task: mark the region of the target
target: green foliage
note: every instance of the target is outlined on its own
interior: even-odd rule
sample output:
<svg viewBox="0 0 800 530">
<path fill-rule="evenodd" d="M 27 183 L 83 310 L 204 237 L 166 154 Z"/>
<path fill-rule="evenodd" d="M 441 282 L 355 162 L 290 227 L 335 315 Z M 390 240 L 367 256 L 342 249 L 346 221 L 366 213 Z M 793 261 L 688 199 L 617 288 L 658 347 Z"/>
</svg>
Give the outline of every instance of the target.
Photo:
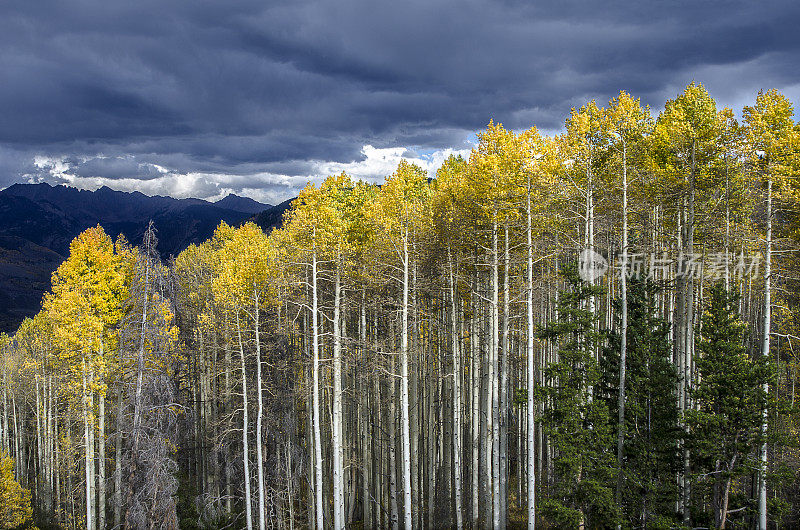
<svg viewBox="0 0 800 530">
<path fill-rule="evenodd" d="M 555 449 L 553 485 L 546 498 L 540 502 L 541 513 L 559 528 L 577 527 L 582 519 L 588 527 L 599 528 L 614 527 L 620 515 L 614 501 L 615 458 L 612 449 L 614 440 L 607 403 L 593 395 L 600 380 L 600 372 L 595 356 L 604 337 L 596 328 L 597 318 L 589 308 L 589 298 L 602 294 L 602 287 L 589 285 L 579 278 L 574 267 L 567 267 L 562 272 L 569 288 L 559 294 L 559 321 L 551 322 L 539 332 L 539 339 L 557 341 L 559 359 L 547 367 L 544 374 L 551 384 L 539 390 L 539 398 L 549 402 L 542 419 L 543 427 Z"/>
<path fill-rule="evenodd" d="M 623 444 L 622 489 L 625 493 L 621 499 L 624 518 L 629 527 L 662 527 L 677 523 L 674 511 L 678 493 L 675 477 L 679 467 L 678 441 L 683 435 L 678 423 L 678 404 L 675 392 L 678 382 L 678 374 L 671 362 L 671 349 L 669 324 L 656 316 L 658 288 L 653 282 L 638 278 L 631 278 L 628 287 L 628 320 L 626 373 L 625 438 Z M 611 333 L 601 361 L 602 374 L 601 391 L 611 413 L 612 427 L 617 437 L 618 417 L 620 333 Z M 616 315 L 621 310 L 619 300 L 615 300 Z"/>
<path fill-rule="evenodd" d="M 750 358 L 745 348 L 746 328 L 736 311 L 738 294 L 726 292 L 723 282 L 719 282 L 710 289 L 708 306 L 702 317 L 702 324 L 695 362 L 698 370 L 698 384 L 689 392 L 695 403 L 695 408 L 686 411 L 686 422 L 689 428 L 689 445 L 694 462 L 696 477 L 696 487 L 710 488 L 709 496 L 716 511 L 725 509 L 720 504 L 723 491 L 727 484 L 738 477 L 755 472 L 758 468 L 757 449 L 764 439 L 762 431 L 763 413 L 770 404 L 770 397 L 764 386 L 773 379 L 773 371 L 768 360 L 761 356 Z"/>
</svg>

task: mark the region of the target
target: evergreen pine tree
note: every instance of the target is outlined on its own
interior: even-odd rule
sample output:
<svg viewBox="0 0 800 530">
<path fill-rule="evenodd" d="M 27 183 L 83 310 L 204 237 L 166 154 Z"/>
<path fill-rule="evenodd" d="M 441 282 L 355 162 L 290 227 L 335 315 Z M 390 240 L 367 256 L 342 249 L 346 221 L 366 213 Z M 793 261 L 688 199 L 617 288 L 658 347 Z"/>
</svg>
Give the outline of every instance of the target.
<svg viewBox="0 0 800 530">
<path fill-rule="evenodd" d="M 548 400 L 550 406 L 546 408 L 542 418 L 543 427 L 555 449 L 553 465 L 553 481 L 548 497 L 541 501 L 540 514 L 558 528 L 613 528 L 620 516 L 614 501 L 615 455 L 613 449 L 615 441 L 606 401 L 593 396 L 600 381 L 600 371 L 595 356 L 604 338 L 604 334 L 597 330 L 597 318 L 590 308 L 589 300 L 602 294 L 603 288 L 581 281 L 574 266 L 566 268 L 561 272 L 569 287 L 559 295 L 559 320 L 551 322 L 540 331 L 539 338 L 556 341 L 558 345 L 558 359 L 546 368 L 544 376 L 553 383 L 540 390 L 540 399 Z"/>
<path fill-rule="evenodd" d="M 690 431 L 690 444 L 695 476 L 695 495 L 707 501 L 695 502 L 695 506 L 709 506 L 712 513 L 694 512 L 695 524 L 712 525 L 716 528 L 725 528 L 732 511 L 739 519 L 750 510 L 733 511 L 750 505 L 743 488 L 737 488 L 737 478 L 757 472 L 759 465 L 757 448 L 762 444 L 762 411 L 767 408 L 769 397 L 764 391 L 764 384 L 770 380 L 771 367 L 763 357 L 749 358 L 745 345 L 745 326 L 736 311 L 739 296 L 726 290 L 721 281 L 711 289 L 709 305 L 703 315 L 698 352 L 695 360 L 698 372 L 698 382 L 691 394 L 696 406 L 685 413 Z"/>
<path fill-rule="evenodd" d="M 621 473 L 622 491 L 627 493 L 621 497 L 623 526 L 634 528 L 671 528 L 678 522 L 675 509 L 678 492 L 675 477 L 680 465 L 678 443 L 681 432 L 678 423 L 678 406 L 676 393 L 678 374 L 670 359 L 671 347 L 668 323 L 656 315 L 655 304 L 659 287 L 651 281 L 635 277 L 630 279 L 628 297 L 628 321 L 627 338 L 625 432 Z M 617 417 L 619 386 L 619 333 L 612 332 L 601 360 L 601 389 L 612 419 Z M 612 420 L 612 428 L 616 431 L 617 423 Z M 618 299 L 615 314 L 620 312 Z"/>
</svg>

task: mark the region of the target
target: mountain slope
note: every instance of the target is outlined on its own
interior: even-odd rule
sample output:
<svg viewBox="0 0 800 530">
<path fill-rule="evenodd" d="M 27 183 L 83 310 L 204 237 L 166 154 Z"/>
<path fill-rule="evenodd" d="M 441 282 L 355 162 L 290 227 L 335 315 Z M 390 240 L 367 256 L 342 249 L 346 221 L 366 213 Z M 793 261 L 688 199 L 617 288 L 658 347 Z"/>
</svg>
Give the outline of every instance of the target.
<svg viewBox="0 0 800 530">
<path fill-rule="evenodd" d="M 269 233 L 274 228 L 282 225 L 284 213 L 291 207 L 291 203 L 296 199 L 292 198 L 259 213 L 251 218 L 250 220 L 262 228 L 265 232 Z"/>
<path fill-rule="evenodd" d="M 218 207 L 252 214 L 256 214 L 272 207 L 272 205 L 259 202 L 247 197 L 242 197 L 232 194 L 230 194 L 213 204 Z"/>
<path fill-rule="evenodd" d="M 262 207 L 257 201 L 231 195 L 216 203 L 195 199 L 177 199 L 159 196 L 150 197 L 138 192 L 129 193 L 112 190 L 106 187 L 93 191 L 43 184 L 15 184 L 0 192 L 0 330 L 13 329 L 23 317 L 33 315 L 38 309 L 42 294 L 49 286 L 51 274 L 67 254 L 71 240 L 86 228 L 100 224 L 112 238 L 122 234 L 133 244 L 139 244 L 149 221 L 153 220 L 159 239 L 158 249 L 165 258 L 177 254 L 192 243 L 199 243 L 209 238 L 221 220 L 235 226 L 253 217 L 254 209 Z"/>
</svg>

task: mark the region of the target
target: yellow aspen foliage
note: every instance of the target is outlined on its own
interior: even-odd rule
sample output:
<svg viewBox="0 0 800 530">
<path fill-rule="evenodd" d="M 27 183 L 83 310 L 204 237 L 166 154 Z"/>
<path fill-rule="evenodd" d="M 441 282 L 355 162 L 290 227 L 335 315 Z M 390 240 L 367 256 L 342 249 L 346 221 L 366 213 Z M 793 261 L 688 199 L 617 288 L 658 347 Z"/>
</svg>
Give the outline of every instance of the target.
<svg viewBox="0 0 800 530">
<path fill-rule="evenodd" d="M 4 452 L 0 452 L 0 529 L 10 529 L 20 527 L 31 520 L 33 513 L 31 502 L 31 491 L 24 488 L 14 479 L 14 461 Z"/>
<path fill-rule="evenodd" d="M 69 256 L 52 275 L 52 291 L 45 295 L 43 307 L 52 325 L 52 333 L 54 338 L 53 365 L 68 374 L 69 396 L 75 397 L 81 393 L 82 379 L 85 369 L 90 375 L 87 390 L 91 393 L 105 394 L 108 382 L 105 377 L 110 373 L 117 358 L 118 325 L 130 308 L 130 290 L 136 258 L 136 254 L 122 237 L 115 243 L 105 232 L 101 226 L 85 230 L 71 242 Z"/>
</svg>

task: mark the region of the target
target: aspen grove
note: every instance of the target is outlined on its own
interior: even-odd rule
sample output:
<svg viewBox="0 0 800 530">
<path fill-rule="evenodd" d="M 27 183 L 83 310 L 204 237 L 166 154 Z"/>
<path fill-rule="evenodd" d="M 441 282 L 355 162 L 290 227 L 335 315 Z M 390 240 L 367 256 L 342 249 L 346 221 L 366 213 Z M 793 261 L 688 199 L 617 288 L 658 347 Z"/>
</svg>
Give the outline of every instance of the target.
<svg viewBox="0 0 800 530">
<path fill-rule="evenodd" d="M 490 121 L 468 158 L 451 155 L 434 175 L 404 161 L 378 186 L 340 174 L 302 190 L 278 227 L 267 233 L 253 223 L 219 226 L 212 238 L 169 259 L 158 255 L 152 224 L 139 247 L 109 237 L 99 225 L 76 237 L 38 314 L 1 339 L 0 449 L 8 458 L 0 490 L 13 492 L 14 515 L 0 507 L 0 521 L 68 529 L 360 528 L 800 528 L 800 423 L 797 394 L 800 352 L 800 133 L 791 102 L 775 90 L 760 92 L 737 120 L 732 109 L 720 108 L 701 84 L 691 83 L 656 115 L 625 91 L 603 106 L 593 101 L 571 111 L 562 133 L 550 137 L 533 128 L 516 132 Z"/>
</svg>

